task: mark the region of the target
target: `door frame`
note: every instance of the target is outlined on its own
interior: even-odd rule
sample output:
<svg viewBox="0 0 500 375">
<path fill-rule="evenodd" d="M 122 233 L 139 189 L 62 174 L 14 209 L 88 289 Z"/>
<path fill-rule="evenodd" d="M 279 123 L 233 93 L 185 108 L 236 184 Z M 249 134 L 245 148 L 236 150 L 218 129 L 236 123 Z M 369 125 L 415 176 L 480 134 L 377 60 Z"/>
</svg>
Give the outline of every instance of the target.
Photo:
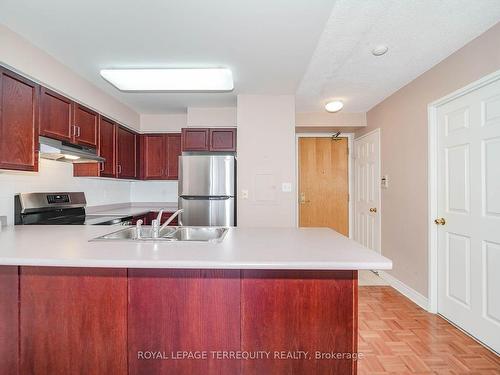
<svg viewBox="0 0 500 375">
<path fill-rule="evenodd" d="M 438 313 L 438 229 L 433 220 L 437 218 L 438 212 L 438 135 L 437 112 L 439 107 L 469 93 L 479 89 L 500 79 L 500 69 L 479 79 L 439 99 L 428 104 L 428 234 L 428 311 L 432 313 Z"/>
<path fill-rule="evenodd" d="M 383 213 L 382 204 L 382 188 L 381 183 L 382 171 L 381 148 L 382 148 L 381 141 L 381 128 L 377 128 L 354 139 L 353 144 L 354 148 L 354 142 L 368 136 L 375 134 L 377 134 L 379 148 L 378 157 L 379 171 L 378 176 L 375 176 L 377 181 L 379 185 L 379 198 L 378 196 L 379 206 L 378 210 L 379 216 L 379 226 L 378 245 L 379 253 L 382 254 L 382 211 Z M 353 211 L 355 210 L 354 203 L 357 197 L 353 197 Z"/>
<path fill-rule="evenodd" d="M 295 149 L 296 159 L 296 177 L 295 177 L 297 189 L 296 190 L 296 198 L 295 202 L 296 208 L 296 227 L 299 227 L 300 207 L 299 198 L 300 200 L 299 177 L 300 158 L 299 151 L 299 138 L 330 138 L 337 132 L 320 132 L 316 133 L 312 132 L 306 132 L 304 133 L 296 133 Z M 353 145 L 354 133 L 341 133 L 338 137 L 347 138 L 348 140 L 348 177 L 349 205 L 348 209 L 349 221 L 349 238 L 352 238 L 353 234 L 353 182 L 354 184 L 352 171 L 353 165 Z"/>
</svg>

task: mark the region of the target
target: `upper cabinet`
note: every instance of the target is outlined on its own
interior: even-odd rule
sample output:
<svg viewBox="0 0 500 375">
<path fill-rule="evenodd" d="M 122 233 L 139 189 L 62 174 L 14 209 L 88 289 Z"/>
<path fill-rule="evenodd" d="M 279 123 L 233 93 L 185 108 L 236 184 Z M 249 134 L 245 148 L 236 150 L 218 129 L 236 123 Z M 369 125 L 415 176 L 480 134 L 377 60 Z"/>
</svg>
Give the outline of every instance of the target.
<svg viewBox="0 0 500 375">
<path fill-rule="evenodd" d="M 118 127 L 117 132 L 117 177 L 125 179 L 135 179 L 137 176 L 137 143 L 136 134 L 123 127 Z"/>
<path fill-rule="evenodd" d="M 75 143 L 92 147 L 97 147 L 98 143 L 98 131 L 99 115 L 95 112 L 77 103 L 74 103 L 74 125 L 75 133 L 74 137 Z"/>
<path fill-rule="evenodd" d="M 117 172 L 116 153 L 116 142 L 117 126 L 113 121 L 101 116 L 98 116 L 98 152 L 100 156 L 106 159 L 106 161 L 102 163 L 79 163 L 73 165 L 74 171 L 74 176 L 81 177 L 116 177 Z"/>
<path fill-rule="evenodd" d="M 182 151 L 209 151 L 220 152 L 218 151 L 232 152 L 236 152 L 236 128 L 182 128 Z"/>
<path fill-rule="evenodd" d="M 46 136 L 52 138 L 92 147 L 98 147 L 98 119 L 99 117 L 97 113 L 65 97 L 46 88 L 42 87 L 41 94 L 40 119 L 40 135 Z"/>
<path fill-rule="evenodd" d="M 41 91 L 40 122 L 40 135 L 60 140 L 71 141 L 74 133 L 73 120 L 73 101 L 42 86 Z"/>
<path fill-rule="evenodd" d="M 221 151 L 236 152 L 236 128 L 211 128 L 209 131 L 209 151 Z"/>
<path fill-rule="evenodd" d="M 38 124 L 39 118 L 38 114 L 39 86 L 36 84 L 20 76 L 0 67 L 0 168 L 29 171 L 38 171 Z"/>
<path fill-rule="evenodd" d="M 180 139 L 180 134 L 145 134 L 141 135 L 140 150 L 140 164 L 141 178 L 151 180 L 166 180 L 164 179 L 174 180 L 178 179 L 178 158 L 181 152 Z"/>
</svg>

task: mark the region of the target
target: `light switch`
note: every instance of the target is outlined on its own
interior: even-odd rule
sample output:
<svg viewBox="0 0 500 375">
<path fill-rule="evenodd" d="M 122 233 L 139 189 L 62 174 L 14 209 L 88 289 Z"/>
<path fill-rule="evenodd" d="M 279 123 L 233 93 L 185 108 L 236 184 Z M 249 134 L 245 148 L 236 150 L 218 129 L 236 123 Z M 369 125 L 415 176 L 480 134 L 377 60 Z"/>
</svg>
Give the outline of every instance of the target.
<svg viewBox="0 0 500 375">
<path fill-rule="evenodd" d="M 282 183 L 282 192 L 291 192 L 292 190 L 292 184 L 288 182 L 286 183 Z"/>
<path fill-rule="evenodd" d="M 248 199 L 249 195 L 249 194 L 248 190 L 244 189 L 245 190 L 241 190 L 241 198 L 244 199 Z"/>
</svg>

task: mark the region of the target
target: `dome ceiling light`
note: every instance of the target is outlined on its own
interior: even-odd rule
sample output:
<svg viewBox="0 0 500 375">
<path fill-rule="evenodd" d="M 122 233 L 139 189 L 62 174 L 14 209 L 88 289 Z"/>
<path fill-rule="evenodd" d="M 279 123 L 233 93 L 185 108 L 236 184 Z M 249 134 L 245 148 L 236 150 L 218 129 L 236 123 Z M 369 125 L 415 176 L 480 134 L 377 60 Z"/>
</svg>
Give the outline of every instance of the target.
<svg viewBox="0 0 500 375">
<path fill-rule="evenodd" d="M 343 102 L 339 100 L 335 100 L 335 101 L 328 102 L 325 106 L 326 111 L 332 113 L 334 113 L 340 111 L 343 107 Z"/>
</svg>

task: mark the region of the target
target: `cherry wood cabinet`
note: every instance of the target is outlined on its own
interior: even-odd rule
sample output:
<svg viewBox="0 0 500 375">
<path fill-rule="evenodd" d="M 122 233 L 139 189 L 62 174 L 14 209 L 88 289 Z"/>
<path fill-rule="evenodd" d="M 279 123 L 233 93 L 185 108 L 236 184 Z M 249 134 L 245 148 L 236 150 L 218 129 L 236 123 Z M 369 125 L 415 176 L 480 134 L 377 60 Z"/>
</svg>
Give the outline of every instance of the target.
<svg viewBox="0 0 500 375">
<path fill-rule="evenodd" d="M 113 121 L 99 115 L 99 123 L 98 152 L 100 156 L 104 157 L 106 161 L 102 163 L 78 163 L 73 165 L 74 175 L 76 177 L 116 177 L 117 166 L 116 159 L 116 132 L 117 126 Z"/>
<path fill-rule="evenodd" d="M 40 135 L 46 136 L 50 138 L 66 141 L 91 147 L 98 147 L 98 114 L 83 105 L 74 102 L 70 99 L 42 86 L 41 93 L 40 118 Z"/>
<path fill-rule="evenodd" d="M 116 139 L 117 125 L 112 121 L 101 116 L 100 118 L 99 135 L 99 154 L 107 160 L 99 166 L 99 170 L 100 176 L 105 177 L 115 177 L 117 168 L 116 157 Z"/>
<path fill-rule="evenodd" d="M 168 354 L 179 351 L 217 351 L 221 350 L 236 351 L 240 349 L 240 270 L 199 270 L 157 269 L 153 270 L 129 269 L 129 300 L 128 321 L 129 343 L 129 374 L 168 375 L 200 374 L 229 375 L 239 374 L 241 364 L 236 360 L 220 360 L 209 358 L 205 360 L 188 359 L 176 360 L 141 360 L 138 353 L 145 350 L 162 351 Z"/>
<path fill-rule="evenodd" d="M 72 141 L 76 129 L 73 126 L 73 104 L 72 100 L 44 87 L 41 88 L 40 113 L 40 135 L 55 139 L 66 141 Z"/>
<path fill-rule="evenodd" d="M 98 133 L 99 115 L 95 112 L 77 103 L 74 103 L 74 124 L 75 130 L 74 141 L 78 144 L 94 147 L 98 147 Z"/>
<path fill-rule="evenodd" d="M 117 171 L 117 177 L 125 179 L 135 179 L 137 176 L 137 143 L 136 134 L 126 128 L 118 127 L 117 132 Z"/>
<path fill-rule="evenodd" d="M 0 67 L 0 169 L 8 169 L 30 171 L 38 171 L 38 131 L 39 117 L 38 113 L 39 105 L 39 86 L 36 84 L 20 76 Z"/>
<path fill-rule="evenodd" d="M 236 152 L 236 128 L 182 128 L 182 151 L 212 151 L 216 152 L 221 151 L 232 152 Z"/>
<path fill-rule="evenodd" d="M 20 326 L 20 374 L 127 374 L 127 269 L 87 268 L 37 267 L 21 267 L 20 276 L 20 299 L 21 303 Z"/>
<path fill-rule="evenodd" d="M 181 130 L 182 146 L 182 151 L 209 151 L 209 128 L 184 128 Z"/>
<path fill-rule="evenodd" d="M 0 266 L 0 374 L 5 375 L 19 375 L 19 354 L 18 350 L 19 338 L 19 279 L 17 266 Z"/>
<path fill-rule="evenodd" d="M 178 179 L 178 158 L 181 153 L 180 148 L 180 134 L 146 134 L 141 136 L 140 151 L 140 170 L 141 178 L 147 180 L 174 180 Z"/>
<path fill-rule="evenodd" d="M 181 154 L 181 134 L 168 134 L 166 139 L 167 145 L 167 150 L 166 173 L 166 179 L 171 180 L 177 180 L 178 178 L 179 157 Z"/>
<path fill-rule="evenodd" d="M 225 151 L 232 152 L 236 151 L 236 128 L 210 128 L 209 131 L 209 151 Z"/>
</svg>

